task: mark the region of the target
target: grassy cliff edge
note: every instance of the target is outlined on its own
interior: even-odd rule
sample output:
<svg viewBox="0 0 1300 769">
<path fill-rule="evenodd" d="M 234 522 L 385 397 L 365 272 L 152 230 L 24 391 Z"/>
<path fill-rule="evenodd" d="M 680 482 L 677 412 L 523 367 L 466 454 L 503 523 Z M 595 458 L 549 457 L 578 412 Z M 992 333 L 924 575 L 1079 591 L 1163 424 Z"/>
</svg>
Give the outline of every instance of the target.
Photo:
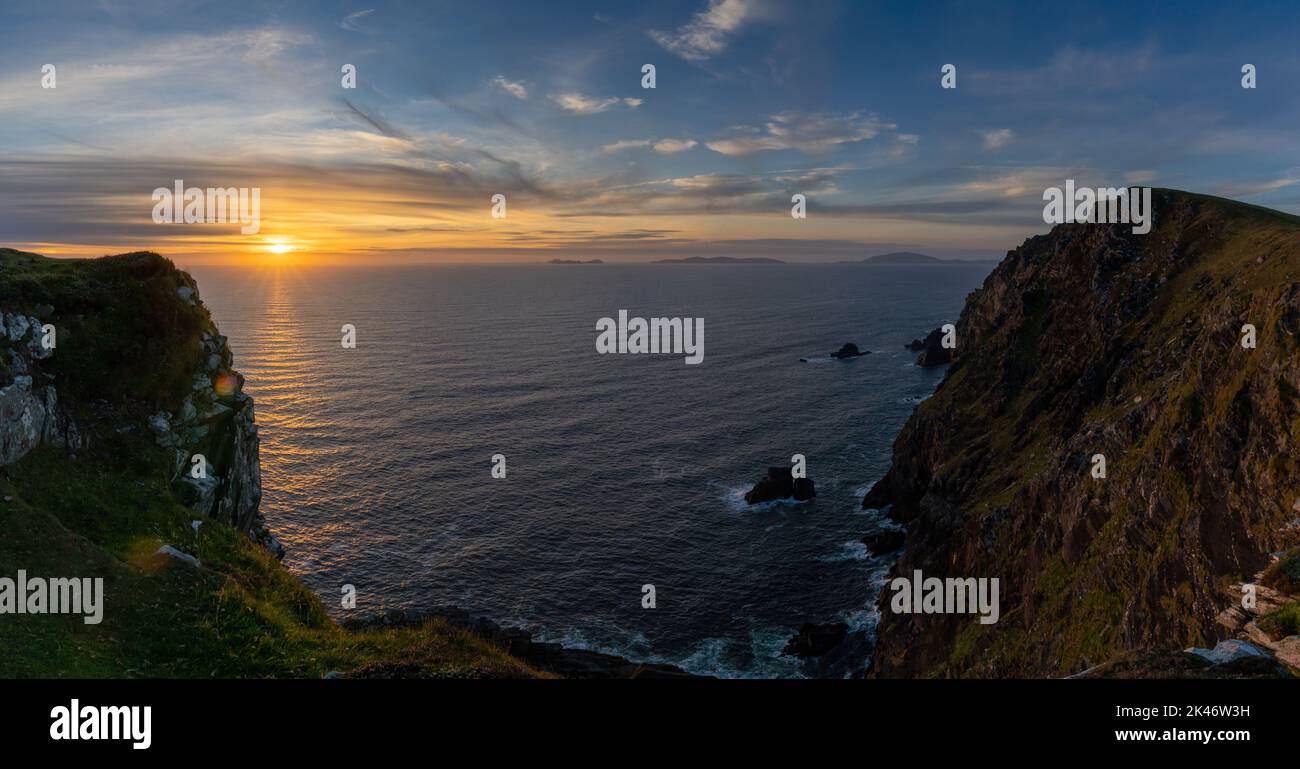
<svg viewBox="0 0 1300 769">
<path fill-rule="evenodd" d="M 105 594 L 102 623 L 86 625 L 81 615 L 0 615 L 0 677 L 319 677 L 331 671 L 364 676 L 399 666 L 404 675 L 436 677 L 533 677 L 546 675 L 470 632 L 434 619 L 418 627 L 345 630 L 330 618 L 318 598 L 253 537 L 259 524 L 248 512 L 208 518 L 195 530 L 195 498 L 178 478 L 178 446 L 162 445 L 148 421 L 153 414 L 191 412 L 196 379 L 234 376 L 227 353 L 218 354 L 215 369 L 207 365 L 215 328 L 191 278 L 157 253 L 136 253 L 91 260 L 61 260 L 0 248 L 0 311 L 39 319 L 57 329 L 57 346 L 48 359 L 33 361 L 16 351 L 0 352 L 0 386 L 45 392 L 57 389 L 57 409 L 76 429 L 74 439 L 36 446 L 0 470 L 0 577 L 103 577 Z M 200 405 L 193 439 L 207 446 L 223 434 L 219 420 L 242 405 L 217 385 L 219 395 Z M 165 544 L 199 559 L 197 568 L 157 552 Z M 0 430 L 17 430 L 25 414 L 5 412 Z M 225 511 L 218 498 L 211 510 Z"/>
</svg>

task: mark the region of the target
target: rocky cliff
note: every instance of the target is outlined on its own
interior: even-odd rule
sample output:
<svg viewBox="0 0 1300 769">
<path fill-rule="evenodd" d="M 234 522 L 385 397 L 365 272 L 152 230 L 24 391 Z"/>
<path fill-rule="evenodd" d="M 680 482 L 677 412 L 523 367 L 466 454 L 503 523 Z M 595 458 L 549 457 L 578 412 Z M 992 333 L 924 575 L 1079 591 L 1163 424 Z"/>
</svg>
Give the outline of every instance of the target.
<svg viewBox="0 0 1300 769">
<path fill-rule="evenodd" d="M 1210 644 L 1231 632 L 1217 617 L 1243 598 L 1241 589 L 1281 551 L 1300 544 L 1300 476 L 1297 465 L 1300 410 L 1300 218 L 1231 201 L 1157 189 L 1153 230 L 1136 236 L 1128 225 L 1060 225 L 1012 250 L 967 302 L 958 322 L 956 355 L 936 393 L 919 406 L 895 442 L 892 467 L 863 501 L 906 526 L 906 542 L 893 575 L 1000 579 L 1002 616 L 995 624 L 981 624 L 968 614 L 905 614 L 892 612 L 885 588 L 872 674 L 885 677 L 1069 675 L 1131 654 Z"/>
<path fill-rule="evenodd" d="M 439 617 L 348 632 L 331 619 L 322 602 L 274 557 L 280 551 L 257 515 L 261 490 L 255 415 L 225 339 L 218 333 L 191 277 L 157 254 L 137 253 L 86 260 L 62 260 L 0 248 L 0 533 L 0 576 L 103 578 L 102 622 L 87 624 L 76 614 L 10 616 L 0 619 L 0 677 L 156 677 L 161 678 L 401 676 L 473 678 L 551 676 L 505 651 L 500 644 L 523 645 L 551 667 L 563 662 L 584 675 L 610 661 L 565 654 L 542 644 L 527 645 L 516 633 L 489 638 Z"/>
<path fill-rule="evenodd" d="M 185 504 L 198 515 L 219 519 L 282 553 L 257 514 L 261 493 L 258 441 L 252 399 L 242 392 L 243 378 L 233 369 L 232 353 L 203 305 L 193 278 L 154 253 L 132 253 L 98 260 L 58 263 L 30 254 L 0 248 L 0 467 L 12 465 L 41 445 L 73 451 L 120 440 L 127 435 L 149 435 L 172 455 L 171 479 Z"/>
</svg>

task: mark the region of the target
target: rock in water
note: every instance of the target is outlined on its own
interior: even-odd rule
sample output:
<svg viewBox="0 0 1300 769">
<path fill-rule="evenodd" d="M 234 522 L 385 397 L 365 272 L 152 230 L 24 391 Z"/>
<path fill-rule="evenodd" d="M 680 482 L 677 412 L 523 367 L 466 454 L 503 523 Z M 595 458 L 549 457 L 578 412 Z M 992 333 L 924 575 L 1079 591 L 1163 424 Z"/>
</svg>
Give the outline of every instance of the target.
<svg viewBox="0 0 1300 769">
<path fill-rule="evenodd" d="M 874 556 L 896 551 L 903 546 L 905 539 L 905 532 L 895 529 L 883 529 L 863 538 L 863 542 Z"/>
<path fill-rule="evenodd" d="M 930 367 L 949 364 L 953 359 L 953 350 L 942 346 L 942 340 L 944 335 L 941 329 L 937 328 L 928 334 L 924 340 L 915 340 L 908 346 L 912 349 L 920 349 L 921 351 L 916 360 L 917 365 L 924 367 Z"/>
<path fill-rule="evenodd" d="M 825 654 L 843 642 L 848 632 L 848 625 L 843 622 L 829 622 L 825 623 L 805 623 L 797 634 L 786 644 L 781 653 L 786 656 L 817 657 Z"/>
<path fill-rule="evenodd" d="M 813 481 L 807 478 L 794 478 L 792 468 L 780 466 L 768 468 L 767 477 L 759 481 L 743 498 L 749 504 L 757 504 L 765 502 L 792 498 L 798 501 L 805 501 L 815 497 L 815 489 Z"/>
<path fill-rule="evenodd" d="M 863 355 L 870 354 L 869 352 L 860 352 L 858 347 L 853 342 L 848 342 L 843 344 L 839 350 L 831 353 L 831 357 L 837 359 L 844 359 L 856 357 Z"/>
</svg>

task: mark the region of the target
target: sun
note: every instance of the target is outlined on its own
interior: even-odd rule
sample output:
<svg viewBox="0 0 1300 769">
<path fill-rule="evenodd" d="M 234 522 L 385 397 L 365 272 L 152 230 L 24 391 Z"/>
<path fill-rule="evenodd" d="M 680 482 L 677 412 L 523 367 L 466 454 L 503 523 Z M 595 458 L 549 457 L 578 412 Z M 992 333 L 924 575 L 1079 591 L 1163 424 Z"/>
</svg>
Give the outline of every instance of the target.
<svg viewBox="0 0 1300 769">
<path fill-rule="evenodd" d="M 264 248 L 271 253 L 277 255 L 283 255 L 296 250 L 294 245 L 286 239 L 282 238 L 276 238 L 268 241 Z"/>
</svg>

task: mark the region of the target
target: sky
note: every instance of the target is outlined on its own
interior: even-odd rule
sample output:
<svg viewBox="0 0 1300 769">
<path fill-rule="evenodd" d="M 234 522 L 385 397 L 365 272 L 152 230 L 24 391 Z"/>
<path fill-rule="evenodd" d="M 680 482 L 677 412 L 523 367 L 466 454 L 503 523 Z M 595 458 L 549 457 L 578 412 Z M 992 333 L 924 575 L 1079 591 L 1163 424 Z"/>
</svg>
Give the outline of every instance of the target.
<svg viewBox="0 0 1300 769">
<path fill-rule="evenodd" d="M 637 261 L 686 256 L 763 256 L 822 263 L 905 249 L 951 258 L 996 258 L 1042 231 L 1043 190 L 1071 179 L 1088 186 L 1159 186 L 1215 194 L 1300 214 L 1299 4 L 1257 2 L 919 3 L 818 0 L 661 0 L 652 3 L 494 2 L 79 2 L 15 0 L 0 5 L 0 245 L 64 257 L 153 250 L 184 263 L 262 263 L 285 259 L 341 263 L 539 261 L 559 258 Z M 187 186 L 260 189 L 260 230 L 246 235 L 237 223 L 156 224 L 152 192 L 179 179 Z M 1241 87 L 1243 64 L 1256 66 L 1257 88 Z M 805 195 L 807 218 L 790 216 L 793 194 Z M 943 65 L 956 66 L 956 89 L 941 88 Z M 343 65 L 355 65 L 356 88 L 342 88 Z M 506 197 L 505 218 L 492 217 L 492 196 Z M 643 65 L 655 65 L 655 89 L 643 88 Z M 46 64 L 55 65 L 55 88 L 42 87 Z"/>
</svg>

